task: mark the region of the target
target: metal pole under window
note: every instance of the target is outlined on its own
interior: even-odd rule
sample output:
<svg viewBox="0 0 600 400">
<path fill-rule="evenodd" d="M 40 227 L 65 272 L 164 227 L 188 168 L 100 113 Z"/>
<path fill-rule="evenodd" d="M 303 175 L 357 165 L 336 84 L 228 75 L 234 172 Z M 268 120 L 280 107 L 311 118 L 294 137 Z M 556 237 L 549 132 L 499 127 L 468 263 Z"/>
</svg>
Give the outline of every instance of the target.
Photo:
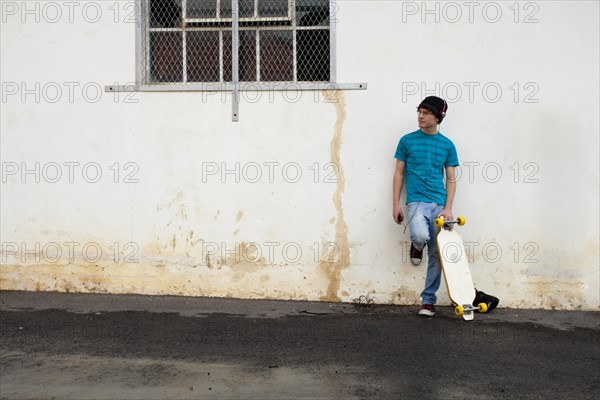
<svg viewBox="0 0 600 400">
<path fill-rule="evenodd" d="M 182 55 L 182 72 L 183 80 L 182 78 L 183 83 L 187 83 L 187 32 L 185 28 L 187 28 L 187 0 L 182 0 L 182 24 L 181 24 L 184 28 L 182 32 L 182 36 L 183 40 L 182 47 L 183 54 Z"/>
<path fill-rule="evenodd" d="M 232 81 L 233 87 L 232 110 L 232 122 L 239 122 L 239 85 L 238 60 L 239 50 L 238 52 L 239 44 L 239 31 L 238 27 L 239 13 L 238 4 L 239 0 L 232 0 Z"/>
</svg>

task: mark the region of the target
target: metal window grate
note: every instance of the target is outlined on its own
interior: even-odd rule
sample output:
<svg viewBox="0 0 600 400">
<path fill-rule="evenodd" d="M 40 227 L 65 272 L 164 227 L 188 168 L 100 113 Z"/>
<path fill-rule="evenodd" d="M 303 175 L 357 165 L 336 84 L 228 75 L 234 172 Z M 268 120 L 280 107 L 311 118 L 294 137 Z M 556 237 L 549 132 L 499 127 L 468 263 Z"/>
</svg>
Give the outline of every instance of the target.
<svg viewBox="0 0 600 400">
<path fill-rule="evenodd" d="M 330 14 L 330 0 L 238 0 L 238 13 L 237 24 L 232 16 L 232 0 L 146 0 L 141 3 L 143 16 L 141 30 L 142 52 L 141 83 L 147 85 L 240 82 L 329 82 L 331 77 Z M 238 31 L 237 60 L 238 80 L 233 75 L 233 49 L 235 45 L 233 34 Z"/>
</svg>

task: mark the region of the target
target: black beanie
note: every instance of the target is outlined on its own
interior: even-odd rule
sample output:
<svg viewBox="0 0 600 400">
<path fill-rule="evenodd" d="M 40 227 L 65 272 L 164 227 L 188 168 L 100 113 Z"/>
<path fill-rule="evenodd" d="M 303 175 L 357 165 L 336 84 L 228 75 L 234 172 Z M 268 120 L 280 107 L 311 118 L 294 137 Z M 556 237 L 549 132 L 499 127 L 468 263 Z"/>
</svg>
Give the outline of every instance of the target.
<svg viewBox="0 0 600 400">
<path fill-rule="evenodd" d="M 428 96 L 422 101 L 418 107 L 418 109 L 422 107 L 427 109 L 434 113 L 440 124 L 444 118 L 448 108 L 447 103 L 442 99 L 438 97 L 434 96 Z"/>
</svg>

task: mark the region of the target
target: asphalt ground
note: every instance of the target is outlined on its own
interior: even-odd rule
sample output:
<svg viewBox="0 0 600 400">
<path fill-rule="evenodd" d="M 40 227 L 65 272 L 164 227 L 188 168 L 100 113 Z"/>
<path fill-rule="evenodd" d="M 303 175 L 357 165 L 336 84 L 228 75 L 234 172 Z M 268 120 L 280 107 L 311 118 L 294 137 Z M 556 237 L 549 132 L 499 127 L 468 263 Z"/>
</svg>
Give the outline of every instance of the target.
<svg viewBox="0 0 600 400">
<path fill-rule="evenodd" d="M 600 312 L 523 310 L 499 308 L 488 314 L 477 314 L 474 321 L 466 322 L 455 316 L 451 307 L 439 307 L 434 318 L 417 317 L 417 307 L 386 305 L 151 296 L 2 291 L 0 297 L 0 398 L 21 399 L 318 399 L 595 399 L 600 392 Z"/>
</svg>

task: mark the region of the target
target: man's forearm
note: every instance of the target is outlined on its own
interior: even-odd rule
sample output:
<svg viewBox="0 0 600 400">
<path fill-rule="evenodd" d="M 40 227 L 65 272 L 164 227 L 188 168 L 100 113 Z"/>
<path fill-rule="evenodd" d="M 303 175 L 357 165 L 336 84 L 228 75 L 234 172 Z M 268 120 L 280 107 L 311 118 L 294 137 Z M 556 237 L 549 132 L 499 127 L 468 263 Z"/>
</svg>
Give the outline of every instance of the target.
<svg viewBox="0 0 600 400">
<path fill-rule="evenodd" d="M 453 179 L 448 179 L 446 183 L 446 192 L 447 190 L 446 202 L 444 208 L 451 210 L 453 206 L 453 203 L 456 191 L 456 181 Z"/>
<path fill-rule="evenodd" d="M 400 195 L 403 187 L 404 175 L 402 174 L 396 173 L 394 174 L 393 185 L 393 205 L 394 207 L 399 206 L 399 201 Z"/>
</svg>

